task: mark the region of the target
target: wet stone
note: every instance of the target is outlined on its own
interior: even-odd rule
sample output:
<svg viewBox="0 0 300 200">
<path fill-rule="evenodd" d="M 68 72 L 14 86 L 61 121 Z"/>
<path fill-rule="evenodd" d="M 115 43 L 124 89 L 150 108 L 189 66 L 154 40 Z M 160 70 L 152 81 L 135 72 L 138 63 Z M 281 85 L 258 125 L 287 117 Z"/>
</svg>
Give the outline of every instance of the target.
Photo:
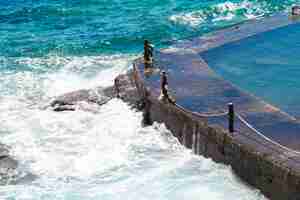
<svg viewBox="0 0 300 200">
<path fill-rule="evenodd" d="M 113 98 L 116 97 L 116 92 L 114 87 L 106 87 L 108 88 L 96 87 L 98 88 L 90 89 L 84 89 L 64 94 L 55 98 L 50 104 L 54 111 L 60 112 L 61 111 L 72 111 L 76 110 L 76 106 L 79 102 L 83 102 L 94 103 L 100 105 L 102 105 L 106 103 Z"/>
</svg>

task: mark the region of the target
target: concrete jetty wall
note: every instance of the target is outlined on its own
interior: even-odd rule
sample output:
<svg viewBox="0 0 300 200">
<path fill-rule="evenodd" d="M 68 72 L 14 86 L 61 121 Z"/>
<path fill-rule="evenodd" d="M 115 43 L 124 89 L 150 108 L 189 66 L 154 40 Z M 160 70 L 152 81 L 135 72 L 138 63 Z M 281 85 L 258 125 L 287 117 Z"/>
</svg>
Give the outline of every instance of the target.
<svg viewBox="0 0 300 200">
<path fill-rule="evenodd" d="M 173 135 L 186 147 L 192 149 L 194 153 L 213 159 L 215 161 L 230 165 L 235 173 L 243 180 L 247 183 L 259 189 L 268 197 L 273 200 L 295 200 L 300 199 L 300 157 L 296 152 L 283 149 L 275 145 L 271 141 L 255 135 L 232 134 L 223 128 L 216 126 L 210 126 L 205 118 L 201 117 L 194 113 L 185 110 L 175 105 L 159 101 L 155 91 L 150 91 L 145 84 L 138 69 L 134 68 L 132 71 L 125 75 L 121 75 L 115 79 L 118 84 L 116 85 L 120 98 L 134 105 L 140 104 L 145 116 L 150 123 L 154 121 L 164 123 L 168 129 L 172 131 Z"/>
</svg>

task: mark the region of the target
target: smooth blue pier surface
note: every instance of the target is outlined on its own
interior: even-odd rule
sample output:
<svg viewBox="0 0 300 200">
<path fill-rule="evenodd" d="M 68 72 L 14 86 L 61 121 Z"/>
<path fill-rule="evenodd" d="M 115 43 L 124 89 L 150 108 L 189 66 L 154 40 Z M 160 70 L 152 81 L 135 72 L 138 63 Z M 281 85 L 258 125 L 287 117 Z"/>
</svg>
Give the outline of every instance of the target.
<svg viewBox="0 0 300 200">
<path fill-rule="evenodd" d="M 278 24 L 274 25 L 279 29 L 273 29 L 262 23 L 264 27 L 257 28 L 258 32 L 249 37 L 247 25 L 242 25 L 236 30 L 225 30 L 207 38 L 201 38 L 192 42 L 177 46 L 173 49 L 166 49 L 155 55 L 155 67 L 165 70 L 168 75 L 170 92 L 175 98 L 178 105 L 189 111 L 207 115 L 221 113 L 227 111 L 227 105 L 230 101 L 234 103 L 236 112 L 258 131 L 273 140 L 292 149 L 300 150 L 300 124 L 297 119 L 275 107 L 265 101 L 265 96 L 254 96 L 251 91 L 241 85 L 243 89 L 234 80 L 238 80 L 246 85 L 253 81 L 258 81 L 254 84 L 258 85 L 263 80 L 270 84 L 275 80 L 275 84 L 270 88 L 262 86 L 259 91 L 263 93 L 264 89 L 272 94 L 279 90 L 279 94 L 283 99 L 288 98 L 287 91 L 292 85 L 280 85 L 281 76 L 287 76 L 287 80 L 292 75 L 284 74 L 286 70 L 279 67 L 290 67 L 295 79 L 299 73 L 296 68 L 299 62 L 296 57 L 297 42 L 293 47 L 292 42 L 296 37 L 300 31 L 300 25 L 291 20 L 288 24 L 286 20 L 282 25 Z M 143 76 L 147 87 L 151 88 L 152 93 L 158 97 L 160 92 L 160 77 L 158 72 L 149 75 L 149 74 Z M 228 127 L 226 115 L 221 117 L 207 117 L 208 123 L 220 125 L 226 128 Z M 253 129 L 249 129 L 249 127 L 236 118 L 236 132 L 252 135 Z M 227 41 L 223 36 L 235 32 L 239 33 L 239 40 L 235 40 L 233 35 L 228 44 L 207 50 L 207 46 L 215 47 L 214 42 L 222 45 L 222 40 Z M 245 72 L 244 76 L 238 75 L 235 76 L 232 84 L 230 77 L 230 70 L 240 69 Z M 288 84 L 294 83 L 295 88 L 292 88 L 290 95 L 297 95 L 295 91 L 297 89 L 292 76 Z M 142 62 L 137 62 L 139 70 L 143 73 L 144 67 Z M 250 75 L 252 76 L 250 80 L 246 80 Z M 253 73 L 250 69 L 254 66 Z M 223 78 L 223 71 L 226 72 Z M 256 63 L 260 60 L 260 65 Z M 265 72 L 267 77 L 263 76 Z M 271 69 L 273 66 L 275 71 Z M 228 64 L 223 66 L 223 63 Z"/>
<path fill-rule="evenodd" d="M 280 108 L 281 109 L 298 118 L 300 117 L 300 43 L 300 24 L 296 23 L 271 31 L 266 32 L 241 40 L 218 47 L 202 53 L 201 55 L 211 68 L 226 79 L 230 81 L 244 90 L 248 91 Z"/>
</svg>

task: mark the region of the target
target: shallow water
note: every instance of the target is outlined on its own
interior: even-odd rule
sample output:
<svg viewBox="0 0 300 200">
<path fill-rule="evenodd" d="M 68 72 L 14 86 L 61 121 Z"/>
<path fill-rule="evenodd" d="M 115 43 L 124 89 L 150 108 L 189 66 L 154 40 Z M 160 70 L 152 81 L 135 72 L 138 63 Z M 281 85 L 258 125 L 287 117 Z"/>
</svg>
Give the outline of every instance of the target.
<svg viewBox="0 0 300 200">
<path fill-rule="evenodd" d="M 243 184 L 234 176 L 230 168 L 199 156 L 192 155 L 190 151 L 182 147 L 174 137 L 160 124 L 145 128 L 141 128 L 141 114 L 120 101 L 115 99 L 100 108 L 96 107 L 93 112 L 82 111 L 57 113 L 42 109 L 52 97 L 77 89 L 111 85 L 114 77 L 130 68 L 131 61 L 140 54 L 144 38 L 148 38 L 158 47 L 166 47 L 175 41 L 195 36 L 252 18 L 270 15 L 277 11 L 284 11 L 297 1 L 292 0 L 280 1 L 236 1 L 146 0 L 39 0 L 35 1 L 25 0 L 0 1 L 0 121 L 1 142 L 11 146 L 12 155 L 20 161 L 18 180 L 29 173 L 36 175 L 34 181 L 0 187 L 0 199 L 7 199 L 137 199 L 212 199 L 265 199 L 258 191 Z"/>
</svg>

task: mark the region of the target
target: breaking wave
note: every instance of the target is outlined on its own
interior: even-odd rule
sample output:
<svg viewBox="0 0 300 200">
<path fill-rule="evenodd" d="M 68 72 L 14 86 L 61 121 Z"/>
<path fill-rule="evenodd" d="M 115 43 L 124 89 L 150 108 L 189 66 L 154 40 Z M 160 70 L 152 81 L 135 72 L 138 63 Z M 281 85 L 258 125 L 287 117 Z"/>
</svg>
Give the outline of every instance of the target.
<svg viewBox="0 0 300 200">
<path fill-rule="evenodd" d="M 169 19 L 172 22 L 184 25 L 188 25 L 195 28 L 201 25 L 206 26 L 211 23 L 217 25 L 223 26 L 225 22 L 232 23 L 237 23 L 242 21 L 260 17 L 272 14 L 277 11 L 285 10 L 295 3 L 294 1 L 273 2 L 271 1 L 255 1 L 243 0 L 245 1 L 237 2 L 228 1 L 221 3 L 215 4 L 205 7 L 201 8 L 200 10 L 196 10 L 189 12 L 184 12 L 170 16 Z"/>
</svg>

